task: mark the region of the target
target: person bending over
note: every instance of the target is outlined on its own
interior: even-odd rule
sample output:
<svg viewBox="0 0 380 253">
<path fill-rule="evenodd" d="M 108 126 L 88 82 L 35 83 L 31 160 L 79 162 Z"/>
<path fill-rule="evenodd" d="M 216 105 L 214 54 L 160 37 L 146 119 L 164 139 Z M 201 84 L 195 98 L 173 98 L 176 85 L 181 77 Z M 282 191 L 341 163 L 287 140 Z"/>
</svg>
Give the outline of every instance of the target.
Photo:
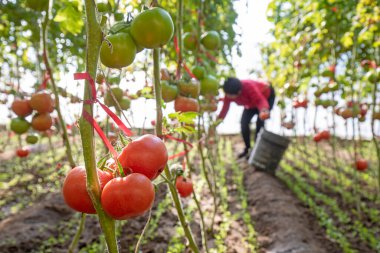
<svg viewBox="0 0 380 253">
<path fill-rule="evenodd" d="M 230 77 L 224 82 L 223 89 L 225 94 L 223 107 L 219 114 L 218 119 L 223 120 L 227 114 L 231 102 L 235 102 L 236 104 L 244 106 L 244 108 L 241 119 L 241 132 L 245 145 L 244 151 L 238 156 L 239 158 L 246 157 L 251 147 L 250 142 L 250 122 L 255 114 L 259 115 L 256 122 L 255 142 L 260 129 L 264 126 L 264 120 L 268 119 L 270 111 L 273 106 L 275 98 L 275 93 L 273 87 L 264 81 L 254 80 L 240 80 L 236 78 Z"/>
</svg>

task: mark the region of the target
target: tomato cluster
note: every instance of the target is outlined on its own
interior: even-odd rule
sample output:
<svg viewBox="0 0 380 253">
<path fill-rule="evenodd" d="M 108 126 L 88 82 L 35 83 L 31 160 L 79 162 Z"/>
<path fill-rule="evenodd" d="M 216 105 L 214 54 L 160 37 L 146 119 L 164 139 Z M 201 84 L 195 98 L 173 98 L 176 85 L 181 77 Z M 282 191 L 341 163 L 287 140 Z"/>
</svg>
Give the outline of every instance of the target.
<svg viewBox="0 0 380 253">
<path fill-rule="evenodd" d="M 345 107 L 336 108 L 335 111 L 336 114 L 340 116 L 344 119 L 354 118 L 358 118 L 360 122 L 361 121 L 365 121 L 366 116 L 368 111 L 368 105 L 365 103 L 358 103 L 354 101 L 348 101 Z M 376 115 L 374 113 L 373 117 L 375 118 Z"/>
<path fill-rule="evenodd" d="M 174 32 L 174 25 L 171 17 L 169 13 L 163 9 L 158 7 L 155 7 L 142 12 L 133 19 L 131 23 L 121 22 L 118 23 L 113 26 L 110 31 L 111 33 L 103 40 L 100 51 L 100 59 L 103 65 L 107 67 L 120 69 L 129 65 L 134 61 L 136 54 L 144 48 L 156 48 L 161 47 L 168 43 L 172 37 Z"/>
<path fill-rule="evenodd" d="M 105 94 L 104 102 L 107 106 L 111 107 L 113 106 L 117 109 L 115 110 L 119 110 L 119 107 L 120 105 L 120 109 L 123 110 L 127 110 L 129 109 L 131 104 L 131 100 L 126 96 L 124 96 L 124 92 L 123 91 L 120 87 L 116 86 L 112 86 L 109 91 L 108 90 Z M 118 107 L 117 104 L 119 104 L 119 105 Z"/>
<path fill-rule="evenodd" d="M 141 215 L 151 208 L 155 198 L 154 184 L 150 181 L 155 179 L 163 170 L 166 165 L 168 158 L 166 147 L 161 139 L 153 135 L 148 134 L 140 137 L 134 140 L 127 145 L 118 156 L 118 160 L 123 169 L 126 176 L 113 178 L 111 173 L 97 169 L 101 190 L 101 203 L 102 207 L 107 214 L 114 219 L 121 220 L 127 219 Z M 94 213 L 96 212 L 86 188 L 86 172 L 84 166 L 78 166 L 69 172 L 64 182 L 62 191 L 66 204 L 78 212 L 89 213 Z M 111 169 L 116 172 L 118 167 L 114 160 L 109 160 L 106 165 Z"/>
<path fill-rule="evenodd" d="M 325 131 L 322 131 L 316 134 L 313 138 L 314 141 L 316 142 L 320 142 L 322 140 L 329 140 L 330 138 L 330 132 L 327 130 L 323 130 Z"/>
</svg>

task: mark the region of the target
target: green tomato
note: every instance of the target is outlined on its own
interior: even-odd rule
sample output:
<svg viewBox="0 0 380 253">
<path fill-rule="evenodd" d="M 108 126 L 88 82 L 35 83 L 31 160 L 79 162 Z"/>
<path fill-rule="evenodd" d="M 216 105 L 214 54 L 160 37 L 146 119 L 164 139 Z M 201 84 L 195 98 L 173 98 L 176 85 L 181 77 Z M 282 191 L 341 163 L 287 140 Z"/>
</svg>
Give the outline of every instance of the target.
<svg viewBox="0 0 380 253">
<path fill-rule="evenodd" d="M 125 67 L 129 65 L 134 61 L 136 53 L 136 46 L 131 36 L 127 33 L 117 33 L 119 34 L 108 35 L 102 43 L 100 51 L 100 59 L 102 64 L 110 68 L 120 68 Z"/>
<path fill-rule="evenodd" d="M 191 70 L 195 77 L 199 80 L 203 79 L 205 77 L 206 73 L 205 68 L 201 66 L 196 66 L 191 69 Z"/>
<path fill-rule="evenodd" d="M 120 88 L 116 86 L 114 86 L 110 88 L 115 98 L 119 104 L 122 100 L 123 96 L 123 90 Z M 114 101 L 112 97 L 111 92 L 107 91 L 105 95 L 105 97 L 104 101 L 107 106 L 116 106 L 116 102 Z"/>
<path fill-rule="evenodd" d="M 115 21 L 122 21 L 124 18 L 124 14 L 122 13 L 115 13 L 114 16 Z"/>
<path fill-rule="evenodd" d="M 30 123 L 23 118 L 15 118 L 11 120 L 10 126 L 11 130 L 15 132 L 17 134 L 22 134 L 28 131 L 29 127 L 30 127 Z"/>
<path fill-rule="evenodd" d="M 199 96 L 200 92 L 200 86 L 199 82 L 194 79 L 190 80 L 192 81 L 179 80 L 178 82 L 178 86 L 180 94 L 184 96 L 189 96 L 193 98 L 197 98 Z"/>
<path fill-rule="evenodd" d="M 174 31 L 174 26 L 173 21 L 169 13 L 163 9 L 158 7 L 155 7 L 144 11 L 138 15 L 134 18 L 131 24 L 131 34 L 135 42 L 139 45 L 145 48 L 156 48 L 161 47 L 169 42 L 173 35 Z"/>
<path fill-rule="evenodd" d="M 171 85 L 169 82 L 165 81 L 161 81 L 162 87 L 162 99 L 166 102 L 170 102 L 175 100 L 178 94 L 178 87 L 175 85 Z"/>
<path fill-rule="evenodd" d="M 197 36 L 195 34 L 191 33 L 188 32 L 188 33 L 183 34 L 183 45 L 186 50 L 193 51 L 197 48 Z"/>
<path fill-rule="evenodd" d="M 37 143 L 37 142 L 39 139 L 39 135 L 37 134 L 29 134 L 26 138 L 26 142 L 29 144 L 33 144 Z"/>
<path fill-rule="evenodd" d="M 201 90 L 201 94 L 204 95 L 216 95 L 218 94 L 219 84 L 218 80 L 213 76 L 211 75 L 207 75 L 207 76 L 203 78 L 200 82 Z"/>
<path fill-rule="evenodd" d="M 98 12 L 111 12 L 112 10 L 111 5 L 108 3 L 101 2 L 96 4 Z"/>
<path fill-rule="evenodd" d="M 215 31 L 208 31 L 201 36 L 201 42 L 204 47 L 209 50 L 215 50 L 219 48 L 221 43 L 220 37 L 218 33 Z"/>
<path fill-rule="evenodd" d="M 41 12 L 48 9 L 49 0 L 26 0 L 26 6 L 36 11 L 37 11 Z"/>
<path fill-rule="evenodd" d="M 130 107 L 131 102 L 130 99 L 129 99 L 125 97 L 126 98 L 122 98 L 122 99 L 119 103 L 122 110 L 128 110 Z"/>
</svg>

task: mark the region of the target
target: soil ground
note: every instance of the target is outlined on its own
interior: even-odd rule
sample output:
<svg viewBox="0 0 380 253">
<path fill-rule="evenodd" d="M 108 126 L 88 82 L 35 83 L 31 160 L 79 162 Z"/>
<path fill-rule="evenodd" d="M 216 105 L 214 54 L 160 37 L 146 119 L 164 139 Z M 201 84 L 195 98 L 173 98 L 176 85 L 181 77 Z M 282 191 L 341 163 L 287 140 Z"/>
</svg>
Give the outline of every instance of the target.
<svg viewBox="0 0 380 253">
<path fill-rule="evenodd" d="M 318 224 L 315 218 L 306 207 L 302 205 L 286 186 L 273 176 L 262 172 L 256 171 L 248 165 L 246 159 L 242 159 L 237 162 L 244 175 L 244 183 L 248 196 L 248 209 L 256 231 L 259 248 L 259 252 L 276 253 L 335 253 L 342 252 L 337 245 L 326 238 L 324 231 Z M 52 238 L 57 238 L 62 233 L 68 233 L 67 239 L 53 243 L 54 247 L 44 252 L 66 252 L 75 230 L 79 215 L 75 213 L 66 206 L 60 193 L 47 194 L 42 201 L 15 214 L 8 217 L 0 222 L 0 252 L 37 252 L 36 249 L 41 249 L 44 243 Z M 155 237 L 141 247 L 141 252 L 167 252 L 168 243 L 175 234 L 175 228 L 177 221 L 174 209 L 170 206 L 165 211 L 159 220 Z M 247 237 L 247 229 L 244 225 L 242 218 L 238 216 L 230 225 L 225 243 L 229 253 L 251 252 L 240 243 L 242 237 Z M 130 220 L 122 227 L 120 241 L 121 252 L 129 252 L 129 246 L 136 244 L 136 235 L 140 233 L 147 219 L 147 214 L 136 219 Z M 98 240 L 100 229 L 94 216 L 88 216 L 85 227 L 85 231 L 80 240 L 78 247 L 82 248 Z M 238 212 L 240 204 L 236 188 L 232 183 L 230 165 L 226 164 L 227 174 L 226 182 L 228 187 L 228 209 L 231 213 Z M 198 244 L 201 246 L 199 224 L 192 222 L 191 227 L 198 240 Z M 212 210 L 212 203 L 206 195 L 201 204 L 204 210 Z M 239 143 L 234 145 L 235 155 L 242 149 L 239 139 L 234 138 L 233 142 Z M 165 187 L 159 187 L 157 200 L 163 199 L 166 191 Z M 224 218 L 218 213 L 216 219 L 216 225 Z M 209 240 L 208 245 L 213 246 L 213 240 Z M 157 206 L 157 202 L 154 204 L 153 212 Z M 192 199 L 184 201 L 186 207 L 186 202 Z"/>
</svg>

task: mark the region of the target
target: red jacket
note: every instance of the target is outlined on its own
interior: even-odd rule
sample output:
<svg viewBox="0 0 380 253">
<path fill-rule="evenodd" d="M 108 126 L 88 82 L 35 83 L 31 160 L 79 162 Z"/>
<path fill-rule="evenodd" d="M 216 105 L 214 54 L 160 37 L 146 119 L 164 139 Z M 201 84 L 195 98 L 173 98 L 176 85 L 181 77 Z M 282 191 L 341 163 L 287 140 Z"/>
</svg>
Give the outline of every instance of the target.
<svg viewBox="0 0 380 253">
<path fill-rule="evenodd" d="M 224 101 L 223 107 L 217 118 L 224 119 L 229 109 L 230 103 L 234 102 L 239 105 L 243 105 L 247 109 L 252 109 L 256 108 L 260 111 L 265 108 L 269 110 L 269 105 L 267 99 L 270 95 L 270 88 L 268 84 L 262 81 L 246 80 L 240 80 L 242 84 L 242 88 L 239 96 L 233 99 L 226 97 L 223 99 Z"/>
</svg>

